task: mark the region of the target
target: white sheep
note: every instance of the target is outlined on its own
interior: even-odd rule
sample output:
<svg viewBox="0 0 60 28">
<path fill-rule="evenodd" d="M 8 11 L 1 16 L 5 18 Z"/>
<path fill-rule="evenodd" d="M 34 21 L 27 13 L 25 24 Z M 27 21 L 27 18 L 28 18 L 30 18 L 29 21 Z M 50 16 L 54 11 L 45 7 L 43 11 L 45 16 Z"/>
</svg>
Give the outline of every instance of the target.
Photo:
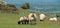
<svg viewBox="0 0 60 28">
<path fill-rule="evenodd" d="M 45 18 L 46 17 L 45 14 L 40 14 L 39 17 L 40 17 L 40 21 L 43 21 Z"/>
<path fill-rule="evenodd" d="M 23 23 L 24 18 L 22 17 L 21 16 L 18 22 L 18 24 L 22 24 L 20 23 L 24 24 Z"/>
<path fill-rule="evenodd" d="M 25 16 L 22 17 L 21 16 L 18 22 L 18 24 L 22 24 L 20 23 L 24 24 L 29 23 L 29 21 L 27 17 Z"/>
<path fill-rule="evenodd" d="M 57 18 L 55 17 L 48 19 L 51 21 L 57 21 Z"/>
<path fill-rule="evenodd" d="M 29 20 L 34 20 L 32 19 L 37 18 L 36 14 L 34 13 L 30 13 L 28 16 Z"/>
<path fill-rule="evenodd" d="M 36 19 L 37 17 L 35 13 L 30 13 L 28 16 L 29 20 L 31 24 L 34 22 L 36 23 Z"/>
</svg>

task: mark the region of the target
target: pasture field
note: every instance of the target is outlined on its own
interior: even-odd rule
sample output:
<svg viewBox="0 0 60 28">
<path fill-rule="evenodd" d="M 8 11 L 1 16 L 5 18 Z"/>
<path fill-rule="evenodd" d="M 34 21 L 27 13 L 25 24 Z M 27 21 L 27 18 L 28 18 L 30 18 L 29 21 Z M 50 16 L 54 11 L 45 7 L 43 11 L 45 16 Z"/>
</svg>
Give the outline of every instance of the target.
<svg viewBox="0 0 60 28">
<path fill-rule="evenodd" d="M 60 21 L 59 17 L 57 22 L 52 22 L 48 20 L 50 16 L 51 17 L 52 16 L 48 15 L 47 14 L 47 18 L 46 17 L 45 21 L 41 21 L 43 22 L 39 21 L 39 16 L 37 19 L 37 24 L 36 25 L 32 25 L 28 24 L 24 25 L 20 24 L 22 25 L 18 25 L 17 22 L 20 17 L 25 15 L 26 16 L 32 11 L 26 10 L 19 9 L 19 14 L 8 13 L 4 12 L 5 13 L 1 12 L 0 13 L 0 28 L 60 28 Z M 37 13 L 36 11 L 37 17 L 39 15 L 38 11 Z"/>
</svg>

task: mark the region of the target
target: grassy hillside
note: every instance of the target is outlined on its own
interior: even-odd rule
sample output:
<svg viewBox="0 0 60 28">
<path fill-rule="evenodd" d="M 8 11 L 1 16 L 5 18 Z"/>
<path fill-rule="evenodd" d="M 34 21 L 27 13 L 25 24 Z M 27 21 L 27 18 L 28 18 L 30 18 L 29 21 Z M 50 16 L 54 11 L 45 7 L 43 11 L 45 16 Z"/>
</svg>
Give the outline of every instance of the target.
<svg viewBox="0 0 60 28">
<path fill-rule="evenodd" d="M 39 20 L 39 16 L 37 19 L 37 24 L 35 25 L 29 25 L 31 24 L 23 25 L 18 25 L 17 23 L 18 19 L 22 16 L 26 16 L 32 11 L 28 10 L 19 9 L 18 13 L 19 11 L 19 14 L 5 13 L 7 12 L 3 13 L 0 12 L 0 28 L 60 28 L 60 22 L 59 18 L 57 22 L 54 22 L 48 21 L 48 18 L 51 17 L 51 16 L 47 14 L 47 17 L 45 21 L 41 22 Z M 40 12 L 36 12 L 37 16 L 38 16 Z"/>
</svg>

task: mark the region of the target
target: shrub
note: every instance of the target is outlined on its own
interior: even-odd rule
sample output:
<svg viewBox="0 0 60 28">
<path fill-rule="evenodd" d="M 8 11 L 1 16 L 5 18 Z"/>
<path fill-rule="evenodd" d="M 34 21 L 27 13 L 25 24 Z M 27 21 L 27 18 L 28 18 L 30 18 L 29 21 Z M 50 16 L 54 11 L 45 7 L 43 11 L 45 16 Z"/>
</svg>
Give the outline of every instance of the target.
<svg viewBox="0 0 60 28">
<path fill-rule="evenodd" d="M 30 7 L 29 3 L 26 3 L 26 2 L 22 4 L 21 8 L 25 9 L 29 9 Z"/>
</svg>

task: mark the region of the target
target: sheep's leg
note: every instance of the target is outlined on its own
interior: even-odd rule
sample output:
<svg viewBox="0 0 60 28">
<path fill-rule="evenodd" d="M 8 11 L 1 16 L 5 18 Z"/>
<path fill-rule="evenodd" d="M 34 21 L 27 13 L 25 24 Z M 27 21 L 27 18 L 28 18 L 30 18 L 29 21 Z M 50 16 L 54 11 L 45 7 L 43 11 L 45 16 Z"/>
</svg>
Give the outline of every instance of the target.
<svg viewBox="0 0 60 28">
<path fill-rule="evenodd" d="M 25 23 L 26 25 L 26 20 Z"/>
<path fill-rule="evenodd" d="M 22 21 L 22 24 L 24 24 L 24 21 Z"/>
<path fill-rule="evenodd" d="M 24 20 L 24 24 L 28 23 L 26 22 L 28 21 Z"/>
<path fill-rule="evenodd" d="M 27 20 L 27 24 L 29 24 L 29 20 Z"/>
<path fill-rule="evenodd" d="M 18 21 L 18 25 L 19 24 L 22 22 Z"/>
<path fill-rule="evenodd" d="M 34 21 L 30 20 L 30 24 L 33 24 L 33 22 Z"/>
<path fill-rule="evenodd" d="M 34 20 L 34 24 L 36 24 L 36 18 L 34 18 L 33 22 Z"/>
<path fill-rule="evenodd" d="M 42 20 L 41 20 L 39 21 L 44 21 Z"/>
<path fill-rule="evenodd" d="M 31 25 L 35 25 L 36 24 L 36 20 L 32 20 L 30 21 Z"/>
<path fill-rule="evenodd" d="M 29 24 L 29 20 L 27 20 L 26 19 L 25 24 Z"/>
</svg>

